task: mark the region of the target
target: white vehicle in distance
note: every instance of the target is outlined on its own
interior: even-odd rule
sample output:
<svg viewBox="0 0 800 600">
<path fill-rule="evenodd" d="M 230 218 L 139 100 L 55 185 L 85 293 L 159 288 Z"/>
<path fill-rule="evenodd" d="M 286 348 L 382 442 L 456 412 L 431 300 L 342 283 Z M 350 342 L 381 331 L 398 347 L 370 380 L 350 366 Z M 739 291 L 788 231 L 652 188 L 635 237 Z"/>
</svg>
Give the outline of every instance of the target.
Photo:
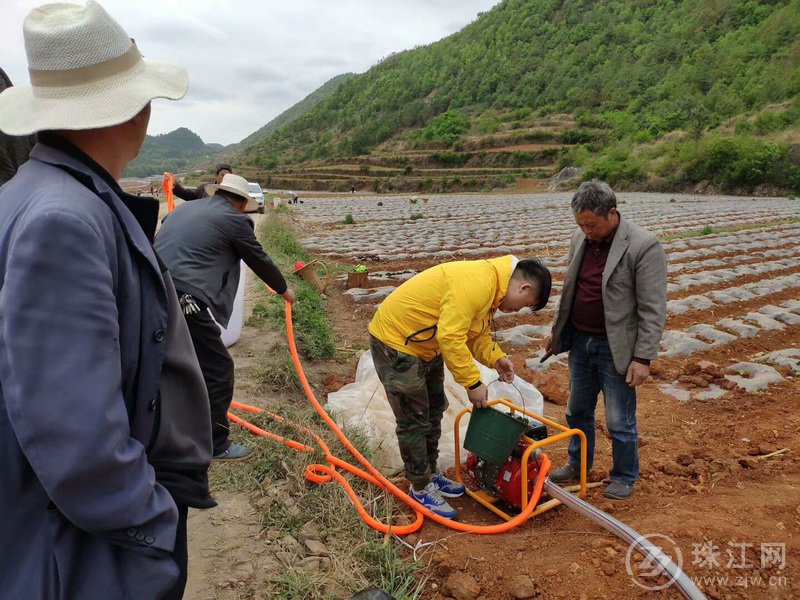
<svg viewBox="0 0 800 600">
<path fill-rule="evenodd" d="M 259 207 L 257 212 L 264 213 L 264 199 L 263 190 L 257 182 L 248 182 L 249 193 L 250 197 L 254 199 L 258 203 Z"/>
</svg>

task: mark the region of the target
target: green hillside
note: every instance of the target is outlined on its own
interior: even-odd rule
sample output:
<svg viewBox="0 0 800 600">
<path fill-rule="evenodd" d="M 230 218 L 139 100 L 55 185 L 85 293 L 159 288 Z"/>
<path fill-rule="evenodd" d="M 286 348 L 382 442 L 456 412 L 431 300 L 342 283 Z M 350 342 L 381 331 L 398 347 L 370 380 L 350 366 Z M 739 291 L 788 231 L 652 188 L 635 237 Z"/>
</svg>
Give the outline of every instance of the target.
<svg viewBox="0 0 800 600">
<path fill-rule="evenodd" d="M 287 125 L 312 109 L 321 102 L 329 97 L 345 82 L 354 77 L 355 73 L 346 73 L 334 77 L 303 99 L 276 117 L 266 125 L 244 139 L 236 145 L 236 149 L 244 149 L 257 142 L 268 138 L 281 127 Z"/>
<path fill-rule="evenodd" d="M 176 172 L 183 172 L 200 163 L 206 162 L 224 149 L 221 144 L 205 144 L 201 138 L 190 130 L 182 127 L 166 134 L 162 134 L 155 136 L 146 136 L 142 149 L 136 159 L 129 164 L 124 174 L 128 177 L 142 177 L 161 173 L 165 171 Z"/>
<path fill-rule="evenodd" d="M 350 162 L 349 157 L 394 155 L 396 164 L 375 164 L 404 169 L 403 153 L 424 150 L 454 153 L 466 166 L 486 166 L 461 152 L 510 144 L 551 143 L 559 145 L 553 168 L 568 165 L 587 166 L 586 176 L 601 176 L 621 186 L 676 187 L 707 180 L 722 188 L 751 187 L 764 184 L 788 190 L 800 188 L 798 141 L 800 73 L 800 0 L 634 0 L 618 1 L 506 0 L 461 31 L 437 43 L 393 55 L 363 74 L 351 78 L 313 109 L 251 146 L 241 161 L 266 176 L 300 165 Z M 549 123 L 567 114 L 569 126 L 553 129 Z"/>
</svg>

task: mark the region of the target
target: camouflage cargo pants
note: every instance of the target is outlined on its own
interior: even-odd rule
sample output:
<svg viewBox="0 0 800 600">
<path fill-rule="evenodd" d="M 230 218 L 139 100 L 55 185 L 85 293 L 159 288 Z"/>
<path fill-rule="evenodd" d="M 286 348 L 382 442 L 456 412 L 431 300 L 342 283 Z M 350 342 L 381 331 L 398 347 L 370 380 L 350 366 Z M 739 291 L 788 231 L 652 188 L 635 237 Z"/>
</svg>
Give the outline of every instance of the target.
<svg viewBox="0 0 800 600">
<path fill-rule="evenodd" d="M 396 419 L 396 434 L 407 478 L 418 491 L 430 482 L 431 473 L 436 471 L 442 415 L 448 406 L 444 390 L 444 369 L 441 355 L 427 363 L 414 356 L 400 352 L 387 346 L 375 337 L 370 336 L 370 348 L 377 374 L 385 389 L 388 400 Z"/>
</svg>

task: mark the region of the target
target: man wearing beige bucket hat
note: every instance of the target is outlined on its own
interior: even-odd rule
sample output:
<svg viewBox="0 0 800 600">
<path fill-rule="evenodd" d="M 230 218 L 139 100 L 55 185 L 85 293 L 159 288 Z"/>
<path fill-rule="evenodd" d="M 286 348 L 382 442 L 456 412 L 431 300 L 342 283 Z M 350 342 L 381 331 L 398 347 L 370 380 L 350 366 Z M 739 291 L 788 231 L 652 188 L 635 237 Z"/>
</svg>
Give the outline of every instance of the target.
<svg viewBox="0 0 800 600">
<path fill-rule="evenodd" d="M 239 283 L 241 260 L 271 288 L 291 302 L 295 295 L 276 266 L 263 250 L 255 234 L 253 220 L 244 213 L 257 211 L 259 205 L 250 197 L 247 180 L 230 172 L 223 177 L 221 183 L 206 185 L 207 196 L 181 205 L 165 219 L 155 241 L 156 250 L 167 266 L 174 279 L 207 387 L 210 402 L 214 459 L 235 460 L 249 458 L 251 449 L 230 442 L 227 413 L 233 398 L 234 382 L 234 363 L 224 343 L 217 322 L 225 328 L 229 324 Z"/>
<path fill-rule="evenodd" d="M 48 4 L 30 11 L 23 25 L 31 85 L 11 87 L 0 93 L 0 130 L 11 136 L 38 133 L 38 143 L 14 177 L 0 189 L 0 518 L 0 546 L 6 550 L 0 565 L 0 598 L 181 599 L 187 575 L 186 519 L 188 507 L 214 507 L 208 490 L 207 471 L 211 456 L 210 418 L 205 387 L 173 283 L 151 246 L 158 216 L 158 202 L 125 194 L 116 182 L 128 162 L 138 154 L 146 133 L 152 98 L 181 99 L 189 85 L 184 68 L 143 59 L 129 35 L 94 1 L 85 4 Z"/>
</svg>

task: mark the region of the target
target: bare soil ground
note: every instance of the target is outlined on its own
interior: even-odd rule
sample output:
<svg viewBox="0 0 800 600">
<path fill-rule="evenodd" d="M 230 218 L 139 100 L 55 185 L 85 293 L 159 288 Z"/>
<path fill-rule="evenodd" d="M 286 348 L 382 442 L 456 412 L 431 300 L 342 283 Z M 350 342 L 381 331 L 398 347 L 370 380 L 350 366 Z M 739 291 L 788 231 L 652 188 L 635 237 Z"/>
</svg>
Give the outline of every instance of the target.
<svg viewBox="0 0 800 600">
<path fill-rule="evenodd" d="M 782 368 L 785 379 L 754 395 L 736 389 L 720 400 L 681 402 L 661 392 L 658 386 L 672 381 L 698 360 L 710 360 L 723 367 L 777 349 L 800 347 L 800 326 L 788 326 L 781 332 L 766 332 L 686 357 L 656 360 L 651 378 L 638 392 L 641 476 L 632 499 L 616 503 L 602 497 L 602 487 L 590 490 L 586 499 L 643 534 L 657 534 L 668 538 L 653 539 L 674 556 L 680 551 L 684 568 L 709 598 L 800 598 L 800 410 L 800 374 Z M 636 554 L 626 563 L 627 545 L 565 507 L 558 507 L 505 534 L 489 536 L 464 535 L 429 523 L 405 542 L 435 542 L 420 553 L 428 579 L 422 598 L 435 600 L 450 598 L 677 598 L 675 587 L 649 592 L 638 585 L 654 582 L 630 576 L 629 569 L 639 572 Z M 219 508 L 190 516 L 190 577 L 187 599 L 240 598 L 244 580 L 251 584 L 273 567 L 260 558 L 259 515 L 247 497 L 218 493 Z M 357 349 L 365 347 L 366 328 L 376 304 L 357 303 L 343 293 L 343 284 L 337 281 L 329 292 L 328 309 L 339 347 L 349 359 L 311 365 L 310 380 L 321 396 L 353 380 Z M 231 350 L 237 365 L 237 398 L 267 407 L 273 399 L 262 396 L 251 376 L 259 354 L 269 349 L 279 337 L 257 333 L 246 325 L 241 340 Z M 603 401 L 598 402 L 596 459 L 590 480 L 603 482 L 611 463 L 611 444 L 604 425 Z M 567 389 L 567 371 L 558 365 L 547 375 L 530 373 L 523 364 L 539 346 L 535 343 L 526 348 L 508 347 L 520 375 L 541 386 L 545 377 Z M 474 523 L 497 523 L 497 517 L 467 498 L 454 501 L 459 510 L 458 520 Z M 703 310 L 670 317 L 667 327 L 682 329 L 696 322 L 714 322 Z M 725 308 L 726 317 L 773 302 L 771 297 Z M 564 424 L 564 407 L 545 401 L 545 415 Z M 389 262 L 369 265 L 373 271 L 423 267 Z M 552 316 L 506 320 L 503 327 L 524 323 L 547 323 Z M 467 595 L 457 581 L 465 576 L 474 580 L 480 592 Z M 549 452 L 555 466 L 565 459 L 565 444 Z M 775 303 L 799 298 L 796 290 L 776 296 Z M 398 284 L 370 281 L 370 286 Z"/>
<path fill-rule="evenodd" d="M 800 415 L 797 410 L 800 376 L 788 372 L 785 381 L 758 395 L 735 391 L 719 401 L 681 403 L 659 391 L 659 384 L 673 381 L 688 364 L 707 359 L 725 365 L 800 343 L 800 325 L 776 334 L 763 334 L 685 358 L 662 359 L 654 363 L 653 376 L 638 392 L 641 477 L 632 500 L 614 503 L 602 497 L 602 487 L 588 491 L 588 500 L 645 535 L 654 534 L 670 536 L 682 553 L 685 571 L 696 578 L 702 591 L 712 598 L 793 598 L 800 594 L 800 466 L 798 462 Z M 440 591 L 453 573 L 466 572 L 477 580 L 484 598 L 514 598 L 510 585 L 515 575 L 528 575 L 542 598 L 680 597 L 676 591 L 647 592 L 636 586 L 626 569 L 627 546 L 591 522 L 561 506 L 508 533 L 494 536 L 466 536 L 429 524 L 416 539 L 440 541 L 432 557 L 432 576 Z M 330 301 L 339 334 L 355 344 L 363 340 L 363 331 L 374 309 L 342 297 Z M 604 422 L 602 401 L 598 402 L 596 459 L 590 480 L 603 481 L 611 465 L 611 446 Z M 547 376 L 527 371 L 523 361 L 530 353 L 512 348 L 516 371 L 539 386 L 545 378 L 557 378 L 565 392 L 569 389 L 566 368 L 557 368 Z M 477 523 L 497 522 L 493 515 L 469 499 L 453 501 L 460 511 L 459 520 Z M 761 544 L 785 544 L 785 568 L 761 567 Z M 545 415 L 566 425 L 563 407 L 545 401 Z M 566 446 L 550 453 L 555 466 L 564 460 Z M 789 450 L 773 457 L 759 458 L 784 448 Z M 429 599 L 448 597 L 432 590 Z"/>
</svg>

